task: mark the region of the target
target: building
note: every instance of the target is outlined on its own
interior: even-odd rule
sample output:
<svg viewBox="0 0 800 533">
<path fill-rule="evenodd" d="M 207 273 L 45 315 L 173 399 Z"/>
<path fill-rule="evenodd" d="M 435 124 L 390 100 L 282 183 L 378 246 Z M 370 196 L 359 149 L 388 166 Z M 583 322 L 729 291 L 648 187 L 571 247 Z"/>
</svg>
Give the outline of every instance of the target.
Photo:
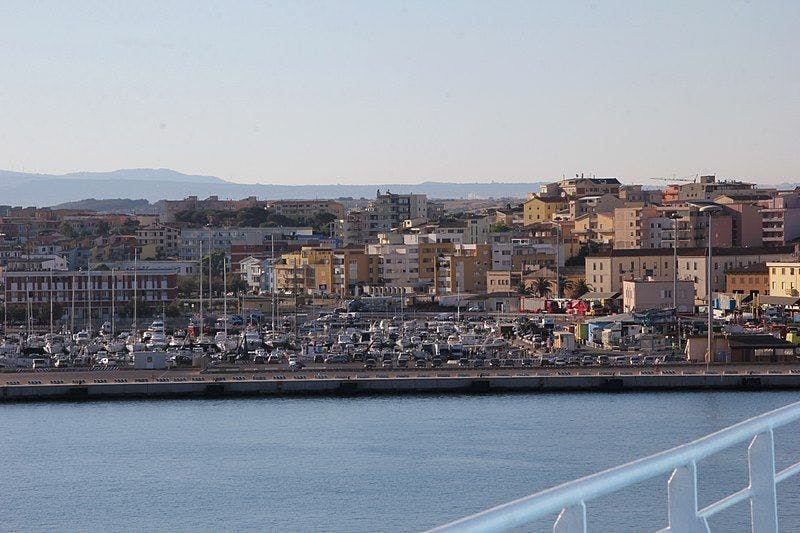
<svg viewBox="0 0 800 533">
<path fill-rule="evenodd" d="M 604 178 L 577 176 L 574 178 L 566 179 L 558 182 L 558 188 L 566 197 L 573 198 L 577 198 L 587 196 L 596 196 L 610 194 L 619 197 L 621 184 L 617 178 Z"/>
<path fill-rule="evenodd" d="M 648 278 L 659 281 L 669 281 L 673 279 L 675 268 L 673 261 L 673 250 L 666 248 L 642 249 L 604 250 L 586 257 L 586 279 L 596 292 L 608 293 L 621 292 L 623 279 L 641 279 Z M 713 250 L 712 273 L 712 290 L 720 293 L 726 289 L 726 273 L 728 269 L 737 268 L 763 262 L 794 261 L 793 254 L 795 248 L 788 246 L 783 247 L 735 248 L 721 248 Z M 692 280 L 695 284 L 695 293 L 698 300 L 706 300 L 707 268 L 707 248 L 678 248 L 678 267 L 677 271 L 679 280 Z"/>
<path fill-rule="evenodd" d="M 257 198 L 253 196 L 240 200 L 220 199 L 216 196 L 211 196 L 204 200 L 200 200 L 197 196 L 190 196 L 182 200 L 164 200 L 161 202 L 163 206 L 163 214 L 161 217 L 161 222 L 174 222 L 178 213 L 185 211 L 234 211 L 261 205 Z"/>
<path fill-rule="evenodd" d="M 436 268 L 436 277 L 435 294 L 485 293 L 487 289 L 487 278 L 486 274 L 492 263 L 492 249 L 490 244 L 460 244 L 455 246 L 451 253 L 436 258 L 435 262 Z"/>
<path fill-rule="evenodd" d="M 523 222 L 525 226 L 529 226 L 538 223 L 550 221 L 555 214 L 560 211 L 566 210 L 568 206 L 568 200 L 559 196 L 542 196 L 534 195 L 523 203 Z"/>
<path fill-rule="evenodd" d="M 623 313 L 642 312 L 652 309 L 661 309 L 677 307 L 679 312 L 690 312 L 694 310 L 695 290 L 693 281 L 679 281 L 674 285 L 672 281 L 636 280 L 623 280 Z M 675 296 L 672 294 L 676 289 Z"/>
<path fill-rule="evenodd" d="M 276 214 L 296 219 L 308 219 L 320 214 L 329 214 L 335 216 L 336 220 L 345 217 L 345 209 L 342 203 L 333 200 L 318 199 L 314 200 L 279 200 L 266 203 L 266 208 L 274 210 Z"/>
<path fill-rule="evenodd" d="M 368 256 L 363 248 L 342 248 L 333 251 L 333 282 L 332 292 L 344 296 L 349 295 L 358 296 L 364 286 L 374 284 L 377 280 L 377 274 L 373 277 L 375 269 L 371 268 L 378 258 Z"/>
<path fill-rule="evenodd" d="M 736 181 L 725 181 L 717 182 L 715 175 L 706 175 L 699 178 L 699 182 L 683 184 L 678 187 L 678 200 L 684 202 L 698 200 L 711 200 L 716 196 L 724 194 L 734 194 L 743 192 L 751 195 L 755 188 L 755 184 Z"/>
<path fill-rule="evenodd" d="M 249 292 L 257 293 L 261 292 L 266 271 L 264 267 L 265 260 L 256 257 L 250 256 L 238 262 L 238 271 L 242 279 L 247 286 Z"/>
<path fill-rule="evenodd" d="M 324 294 L 333 292 L 333 250 L 329 248 L 304 247 L 299 251 L 281 255 L 280 259 L 274 265 L 276 289 L 286 293 L 297 294 Z"/>
<path fill-rule="evenodd" d="M 568 206 L 568 214 L 570 219 L 574 220 L 586 214 L 595 214 L 601 212 L 607 212 L 612 211 L 618 207 L 624 206 L 627 203 L 616 196 L 612 194 L 606 193 L 607 194 L 592 196 L 587 196 L 571 199 Z"/>
<path fill-rule="evenodd" d="M 763 240 L 764 246 L 781 246 L 794 241 L 800 237 L 800 191 L 780 192 L 770 198 L 757 202 L 761 210 Z"/>
<path fill-rule="evenodd" d="M 378 234 L 389 231 L 394 228 L 400 227 L 403 221 L 408 219 L 427 218 L 427 197 L 423 194 L 395 194 L 388 191 L 382 195 L 379 190 L 369 212 L 368 234 L 370 239 L 376 238 Z"/>
<path fill-rule="evenodd" d="M 14 272 L 8 271 L 3 273 L 8 304 L 45 304 L 51 301 L 62 306 L 66 309 L 73 306 L 80 311 L 76 316 L 83 316 L 82 309 L 90 307 L 97 310 L 92 316 L 109 317 L 112 300 L 118 306 L 135 301 L 145 304 L 167 304 L 177 300 L 177 273 L 172 270 L 151 270 L 143 272 L 130 270 L 92 270 L 88 271 L 28 272 Z"/>
<path fill-rule="evenodd" d="M 757 263 L 746 266 L 740 267 L 735 267 L 727 270 L 726 275 L 726 285 L 725 292 L 733 294 L 747 294 L 756 293 L 762 295 L 769 295 L 770 280 L 769 273 L 769 269 L 765 263 Z"/>
<path fill-rule="evenodd" d="M 181 259 L 197 259 L 201 255 L 201 244 L 203 255 L 207 255 L 210 249 L 214 251 L 222 251 L 230 255 L 233 245 L 260 247 L 268 250 L 273 241 L 297 241 L 314 237 L 311 227 L 276 227 L 262 228 L 258 227 L 230 228 L 215 227 L 217 228 L 182 228 L 178 251 Z"/>
<path fill-rule="evenodd" d="M 767 262 L 766 266 L 768 270 L 769 282 L 769 295 L 774 296 L 800 296 L 800 262 L 793 261 L 771 262 Z"/>
<path fill-rule="evenodd" d="M 178 245 L 181 235 L 181 231 L 177 228 L 162 224 L 154 224 L 148 226 L 137 228 L 136 233 L 137 246 L 139 257 L 143 259 L 160 259 L 176 255 L 178 251 Z"/>
<path fill-rule="evenodd" d="M 147 260 L 143 261 L 114 261 L 99 263 L 93 263 L 89 266 L 93 269 L 97 269 L 121 271 L 134 271 L 145 273 L 152 271 L 171 271 L 182 277 L 189 276 L 194 276 L 199 274 L 199 262 L 187 260 Z"/>
<path fill-rule="evenodd" d="M 506 270 L 490 270 L 486 272 L 486 293 L 506 292 L 517 291 L 522 282 L 523 274 L 521 271 Z"/>
<path fill-rule="evenodd" d="M 796 362 L 799 348 L 790 342 L 768 334 L 726 334 L 722 335 L 714 335 L 711 360 L 708 356 L 707 337 L 692 337 L 687 339 L 686 350 L 687 359 L 694 362 L 749 363 L 787 363 Z"/>
</svg>

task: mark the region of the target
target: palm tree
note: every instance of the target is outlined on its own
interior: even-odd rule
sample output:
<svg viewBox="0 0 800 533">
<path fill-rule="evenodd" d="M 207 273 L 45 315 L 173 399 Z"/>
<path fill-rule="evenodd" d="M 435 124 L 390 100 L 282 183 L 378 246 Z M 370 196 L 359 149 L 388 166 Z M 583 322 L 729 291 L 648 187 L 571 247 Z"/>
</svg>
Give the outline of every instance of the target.
<svg viewBox="0 0 800 533">
<path fill-rule="evenodd" d="M 579 279 L 573 284 L 572 289 L 572 297 L 577 299 L 594 289 L 587 283 L 585 279 Z"/>
<path fill-rule="evenodd" d="M 559 287 L 558 294 L 563 297 L 566 292 L 573 290 L 573 281 L 569 280 L 562 276 L 559 279 Z"/>
<path fill-rule="evenodd" d="M 528 287 L 525 283 L 524 281 L 521 281 L 517 287 L 517 292 L 522 295 L 527 295 L 531 293 L 530 289 Z"/>
<path fill-rule="evenodd" d="M 535 279 L 533 287 L 534 292 L 541 297 L 546 297 L 552 292 L 551 283 L 549 279 L 542 277 Z"/>
</svg>

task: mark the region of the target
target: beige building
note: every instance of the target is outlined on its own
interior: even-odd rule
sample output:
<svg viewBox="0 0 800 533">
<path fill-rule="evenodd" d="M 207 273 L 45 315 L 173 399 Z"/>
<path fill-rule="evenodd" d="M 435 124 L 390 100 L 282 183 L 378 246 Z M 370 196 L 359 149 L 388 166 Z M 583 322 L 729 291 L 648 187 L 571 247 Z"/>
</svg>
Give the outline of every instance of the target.
<svg viewBox="0 0 800 533">
<path fill-rule="evenodd" d="M 568 201 L 564 198 L 556 196 L 551 197 L 534 195 L 525 202 L 523 206 L 523 220 L 525 227 L 537 223 L 550 221 L 555 213 L 567 209 L 568 205 Z"/>
<path fill-rule="evenodd" d="M 767 262 L 766 266 L 768 270 L 769 278 L 769 295 L 776 296 L 800 296 L 800 262 L 790 262 Z"/>
<path fill-rule="evenodd" d="M 586 257 L 586 279 L 596 292 L 621 292 L 623 280 L 649 278 L 659 281 L 671 281 L 674 275 L 673 250 L 666 248 L 640 250 L 608 250 Z M 762 262 L 792 261 L 794 248 L 789 246 L 764 248 L 715 248 L 712 263 L 712 287 L 714 291 L 725 291 L 727 270 Z M 678 248 L 678 279 L 694 281 L 697 300 L 706 299 L 707 269 L 707 248 Z"/>
<path fill-rule="evenodd" d="M 140 259 L 159 259 L 171 256 L 176 255 L 178 251 L 178 246 L 181 233 L 179 229 L 167 225 L 159 224 L 155 224 L 139 228 L 136 231 L 137 246 Z"/>
<path fill-rule="evenodd" d="M 623 311 L 627 313 L 645 311 L 651 309 L 673 308 L 673 293 L 675 286 L 672 281 L 632 280 L 623 280 Z M 695 287 L 693 281 L 678 281 L 675 300 L 675 304 L 679 312 L 690 312 L 694 309 L 695 293 Z"/>
<path fill-rule="evenodd" d="M 301 218 L 306 219 L 318 214 L 325 213 L 333 215 L 338 219 L 342 219 L 345 214 L 345 210 L 344 205 L 336 201 L 320 199 L 314 200 L 278 200 L 270 203 L 267 207 L 274 209 L 276 214 L 286 216 L 292 218 Z"/>
</svg>

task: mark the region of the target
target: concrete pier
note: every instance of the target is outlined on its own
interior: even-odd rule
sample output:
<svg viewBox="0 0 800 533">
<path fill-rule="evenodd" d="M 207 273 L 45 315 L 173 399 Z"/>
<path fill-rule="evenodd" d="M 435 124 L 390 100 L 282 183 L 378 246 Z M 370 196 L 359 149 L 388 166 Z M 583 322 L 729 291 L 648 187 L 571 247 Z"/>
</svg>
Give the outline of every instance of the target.
<svg viewBox="0 0 800 533">
<path fill-rule="evenodd" d="M 98 400 L 105 399 L 267 396 L 408 394 L 452 393 L 555 392 L 561 391 L 606 392 L 680 390 L 741 390 L 800 389 L 800 369 L 764 366 L 755 368 L 716 368 L 710 369 L 689 367 L 651 370 L 596 369 L 590 372 L 577 369 L 544 371 L 537 369 L 488 372 L 441 370 L 398 372 L 384 374 L 346 371 L 305 373 L 277 372 L 248 373 L 244 372 L 204 373 L 193 371 L 171 371 L 155 374 L 141 371 L 102 371 L 5 373 L 0 376 L 0 402 L 68 400 Z"/>
</svg>

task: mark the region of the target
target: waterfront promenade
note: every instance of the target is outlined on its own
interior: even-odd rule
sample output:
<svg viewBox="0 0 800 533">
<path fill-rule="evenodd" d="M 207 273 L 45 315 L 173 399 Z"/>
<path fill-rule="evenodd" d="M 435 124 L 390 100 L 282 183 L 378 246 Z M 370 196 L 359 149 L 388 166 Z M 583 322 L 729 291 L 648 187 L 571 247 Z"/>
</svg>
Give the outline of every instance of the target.
<svg viewBox="0 0 800 533">
<path fill-rule="evenodd" d="M 794 365 L 667 365 L 655 367 L 595 367 L 463 369 L 459 368 L 367 370 L 351 365 L 337 367 L 311 367 L 295 373 L 284 368 L 240 367 L 206 369 L 134 370 L 105 370 L 85 369 L 29 371 L 0 373 L 0 401 L 73 400 L 98 399 L 188 397 L 325 395 L 520 392 L 671 390 L 715 390 L 800 389 L 800 366 Z"/>
</svg>

